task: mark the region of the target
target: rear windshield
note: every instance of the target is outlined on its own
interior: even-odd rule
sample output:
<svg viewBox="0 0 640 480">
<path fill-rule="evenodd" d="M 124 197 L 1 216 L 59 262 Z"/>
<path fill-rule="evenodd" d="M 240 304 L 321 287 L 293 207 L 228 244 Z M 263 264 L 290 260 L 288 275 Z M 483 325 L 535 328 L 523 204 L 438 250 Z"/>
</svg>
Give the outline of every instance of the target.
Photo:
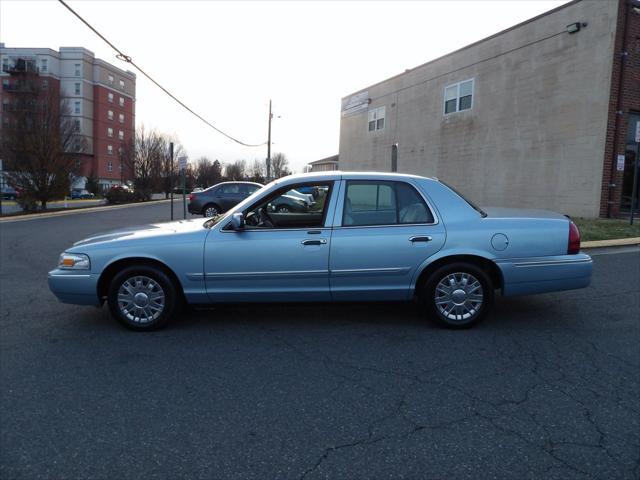
<svg viewBox="0 0 640 480">
<path fill-rule="evenodd" d="M 451 190 L 461 198 L 474 209 L 480 213 L 483 218 L 488 216 L 486 212 L 485 212 L 479 207 L 465 197 L 458 191 L 453 187 L 445 182 L 441 180 L 439 180 L 440 183 L 444 185 Z"/>
</svg>

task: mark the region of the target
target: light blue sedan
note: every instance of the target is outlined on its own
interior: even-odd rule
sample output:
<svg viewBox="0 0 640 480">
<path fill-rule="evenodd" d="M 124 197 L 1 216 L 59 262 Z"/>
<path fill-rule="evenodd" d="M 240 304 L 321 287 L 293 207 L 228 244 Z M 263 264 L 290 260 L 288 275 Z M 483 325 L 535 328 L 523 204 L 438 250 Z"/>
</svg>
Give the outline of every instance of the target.
<svg viewBox="0 0 640 480">
<path fill-rule="evenodd" d="M 451 328 L 467 328 L 485 317 L 493 305 L 495 289 L 505 296 L 530 294 L 587 287 L 591 281 L 592 258 L 580 252 L 579 230 L 566 216 L 548 211 L 476 207 L 438 179 L 398 174 L 328 172 L 285 177 L 268 184 L 223 215 L 214 218 L 164 223 L 96 235 L 76 243 L 60 255 L 59 266 L 48 275 L 50 289 L 64 303 L 101 306 L 106 300 L 114 317 L 132 330 L 154 330 L 166 324 L 186 304 L 214 304 L 226 302 L 407 301 L 417 298 L 424 304 L 425 316 Z M 281 212 L 271 208 L 290 190 L 308 187 L 326 192 L 305 212 Z"/>
</svg>

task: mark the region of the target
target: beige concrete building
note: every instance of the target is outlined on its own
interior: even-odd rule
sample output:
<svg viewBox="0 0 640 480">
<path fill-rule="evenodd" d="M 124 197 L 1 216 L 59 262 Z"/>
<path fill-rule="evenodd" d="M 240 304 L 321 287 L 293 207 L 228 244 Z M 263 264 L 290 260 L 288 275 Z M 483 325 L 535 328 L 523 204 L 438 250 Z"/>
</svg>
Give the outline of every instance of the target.
<svg viewBox="0 0 640 480">
<path fill-rule="evenodd" d="M 640 64 L 640 44 L 635 35 L 640 19 L 637 0 L 577 0 L 459 50 L 345 97 L 342 101 L 339 156 L 341 170 L 397 171 L 437 177 L 449 183 L 481 205 L 546 208 L 577 216 L 594 217 L 620 213 L 632 193 L 622 191 L 622 177 L 633 171 L 633 162 L 624 162 L 625 144 L 640 107 L 633 99 L 640 91 L 637 69 Z M 619 93 L 617 72 L 624 77 Z M 619 104 L 623 92 L 626 96 L 627 105 Z M 620 57 L 627 62 L 626 67 L 618 65 Z"/>
</svg>

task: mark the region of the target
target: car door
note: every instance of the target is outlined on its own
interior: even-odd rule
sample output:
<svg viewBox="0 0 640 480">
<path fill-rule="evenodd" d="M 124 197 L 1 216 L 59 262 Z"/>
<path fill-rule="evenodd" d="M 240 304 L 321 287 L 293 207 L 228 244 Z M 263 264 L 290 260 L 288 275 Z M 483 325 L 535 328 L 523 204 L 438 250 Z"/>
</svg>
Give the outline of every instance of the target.
<svg viewBox="0 0 640 480">
<path fill-rule="evenodd" d="M 423 195 L 411 182 L 376 180 L 344 180 L 341 189 L 332 238 L 330 258 L 330 275 L 331 295 L 334 300 L 404 300 L 409 298 L 411 281 L 419 265 L 441 248 L 445 240 L 445 230 Z"/>
<path fill-rule="evenodd" d="M 280 198 L 290 187 L 284 188 L 258 200 L 243 211 L 246 219 L 245 229 L 233 230 L 229 222 L 222 222 L 218 229 L 207 237 L 204 256 L 204 270 L 207 293 L 212 302 L 228 302 L 323 301 L 330 300 L 328 272 L 331 240 L 331 228 L 327 226 L 335 208 L 335 195 L 327 195 L 326 202 L 316 204 L 314 211 L 279 213 L 274 208 Z M 320 182 L 331 191 L 332 182 Z"/>
</svg>

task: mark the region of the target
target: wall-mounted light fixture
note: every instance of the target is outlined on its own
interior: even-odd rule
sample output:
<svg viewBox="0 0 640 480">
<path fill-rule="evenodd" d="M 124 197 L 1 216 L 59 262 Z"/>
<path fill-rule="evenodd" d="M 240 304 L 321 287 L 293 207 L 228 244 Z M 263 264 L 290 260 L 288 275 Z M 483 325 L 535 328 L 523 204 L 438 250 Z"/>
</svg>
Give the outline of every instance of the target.
<svg viewBox="0 0 640 480">
<path fill-rule="evenodd" d="M 579 32 L 581 28 L 581 24 L 580 22 L 576 22 L 566 26 L 566 29 L 569 34 L 573 34 Z"/>
<path fill-rule="evenodd" d="M 566 26 L 566 30 L 569 34 L 573 34 L 579 32 L 582 28 L 588 26 L 587 22 L 576 22 Z"/>
</svg>

